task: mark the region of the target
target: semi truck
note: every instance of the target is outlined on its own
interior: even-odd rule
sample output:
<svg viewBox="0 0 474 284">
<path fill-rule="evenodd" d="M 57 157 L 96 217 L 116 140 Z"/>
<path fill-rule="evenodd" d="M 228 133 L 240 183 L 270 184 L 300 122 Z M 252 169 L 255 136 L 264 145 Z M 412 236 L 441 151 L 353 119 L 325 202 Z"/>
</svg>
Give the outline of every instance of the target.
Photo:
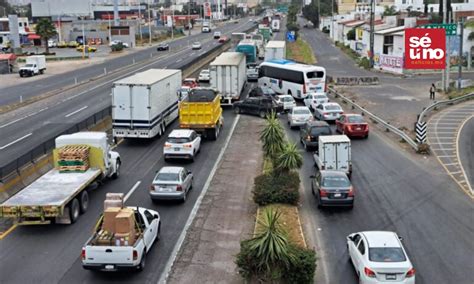
<svg viewBox="0 0 474 284">
<path fill-rule="evenodd" d="M 165 132 L 166 127 L 178 117 L 179 91 L 181 87 L 182 77 L 181 70 L 167 69 L 149 69 L 118 81 L 114 82 L 112 90 L 112 107 L 113 133 L 114 137 L 133 138 L 152 138 Z"/>
<path fill-rule="evenodd" d="M 271 27 L 272 31 L 277 32 L 281 31 L 280 30 L 280 20 L 278 19 L 273 19 L 271 23 Z"/>
<path fill-rule="evenodd" d="M 350 178 L 352 174 L 351 149 L 351 143 L 349 138 L 345 135 L 328 135 L 326 136 L 319 136 L 318 141 L 318 151 L 314 153 L 313 157 L 315 162 L 315 166 L 319 170 L 334 170 L 341 171 L 345 172 L 348 176 Z"/>
<path fill-rule="evenodd" d="M 54 168 L 49 171 L 0 205 L 0 217 L 13 219 L 19 225 L 58 223 L 62 224 L 70 224 L 75 223 L 81 214 L 87 211 L 89 203 L 89 197 L 88 192 L 89 186 L 95 183 L 100 184 L 105 178 L 118 178 L 121 162 L 119 153 L 111 150 L 107 140 L 107 134 L 103 132 L 79 132 L 74 134 L 62 135 L 55 139 L 55 148 L 53 152 Z M 71 171 L 69 167 L 65 173 L 60 158 L 60 151 L 68 147 L 88 148 L 89 152 L 87 160 L 88 168 L 83 168 Z M 77 164 L 74 162 L 68 161 L 68 163 Z"/>
<path fill-rule="evenodd" d="M 264 61 L 277 60 L 285 59 L 286 57 L 286 42 L 284 41 L 269 41 L 266 46 L 265 49 L 265 54 Z"/>
<path fill-rule="evenodd" d="M 244 54 L 245 54 L 247 64 L 248 63 L 255 63 L 257 60 L 258 53 L 258 49 L 257 45 L 254 40 L 249 39 L 245 39 L 245 40 L 240 41 L 235 50 L 236 52 L 240 52 Z"/>
<path fill-rule="evenodd" d="M 35 56 L 30 56 L 26 58 L 26 64 L 19 69 L 19 73 L 20 77 L 28 76 L 32 76 L 40 74 L 43 74 L 46 69 L 46 59 L 44 55 L 33 55 Z"/>
<path fill-rule="evenodd" d="M 215 89 L 220 93 L 222 101 L 221 105 L 231 105 L 233 101 L 239 100 L 246 83 L 246 57 L 243 53 L 237 52 L 224 52 L 215 59 L 210 65 L 210 82 L 211 88 Z"/>
<path fill-rule="evenodd" d="M 190 92 L 187 98 L 180 103 L 179 108 L 179 127 L 186 129 L 193 129 L 204 137 L 212 140 L 216 140 L 223 125 L 223 120 L 221 104 L 221 96 L 217 90 L 210 88 L 193 88 Z"/>
</svg>

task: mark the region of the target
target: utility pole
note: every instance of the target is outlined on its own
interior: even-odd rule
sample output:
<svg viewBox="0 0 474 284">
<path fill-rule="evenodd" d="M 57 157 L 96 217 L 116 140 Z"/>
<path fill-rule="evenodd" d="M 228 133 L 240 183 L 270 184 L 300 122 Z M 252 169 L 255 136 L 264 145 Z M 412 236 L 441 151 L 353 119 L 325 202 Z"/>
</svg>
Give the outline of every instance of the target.
<svg viewBox="0 0 474 284">
<path fill-rule="evenodd" d="M 318 20 L 317 27 L 319 30 L 320 26 L 321 20 L 320 22 L 321 15 L 320 11 L 321 11 L 320 7 L 321 3 L 321 0 L 318 0 Z"/>
<path fill-rule="evenodd" d="M 460 23 L 459 22 L 460 34 L 460 39 L 459 52 L 458 59 L 459 57 L 458 68 L 458 92 L 461 88 L 462 76 L 462 70 L 463 56 L 462 58 L 463 52 L 463 36 L 464 32 L 463 31 L 464 27 L 464 23 L 462 19 Z"/>
<path fill-rule="evenodd" d="M 190 12 L 191 4 L 192 0 L 190 0 L 188 4 L 188 35 L 191 36 L 191 25 Z"/>
<path fill-rule="evenodd" d="M 142 28 L 141 23 L 141 4 L 139 0 L 138 6 L 138 10 L 139 16 L 138 14 L 139 27 L 140 43 L 141 44 L 143 44 Z"/>
<path fill-rule="evenodd" d="M 172 26 L 171 27 L 171 31 L 172 39 L 174 39 L 174 7 L 175 9 L 174 4 L 175 3 L 171 2 L 172 6 L 171 4 L 172 10 L 172 17 L 171 22 Z"/>
<path fill-rule="evenodd" d="M 152 33 L 151 16 L 151 4 L 150 0 L 148 0 L 148 19 L 149 35 L 149 44 L 151 47 L 152 43 Z"/>
<path fill-rule="evenodd" d="M 331 20 L 331 31 L 333 39 L 335 39 L 334 28 L 334 1 L 336 0 L 332 0 L 331 2 L 332 6 L 331 9 L 332 7 Z"/>
<path fill-rule="evenodd" d="M 375 0 L 371 0 L 370 22 L 370 64 L 370 68 L 373 68 L 374 66 L 374 20 L 375 4 Z"/>
<path fill-rule="evenodd" d="M 85 43 L 86 41 L 84 27 L 84 16 L 82 19 L 82 38 L 83 44 L 82 42 L 83 46 L 83 53 L 82 57 L 84 60 L 85 56 L 85 47 L 86 49 Z"/>
<path fill-rule="evenodd" d="M 447 86 L 446 82 L 448 78 L 446 78 L 446 66 L 445 69 L 442 70 L 442 87 L 444 92 L 448 91 L 447 90 Z M 447 20 L 446 22 L 447 4 L 447 0 L 444 0 L 443 3 L 443 24 L 446 24 Z M 447 62 L 448 55 L 447 53 L 446 56 L 446 60 Z"/>
</svg>

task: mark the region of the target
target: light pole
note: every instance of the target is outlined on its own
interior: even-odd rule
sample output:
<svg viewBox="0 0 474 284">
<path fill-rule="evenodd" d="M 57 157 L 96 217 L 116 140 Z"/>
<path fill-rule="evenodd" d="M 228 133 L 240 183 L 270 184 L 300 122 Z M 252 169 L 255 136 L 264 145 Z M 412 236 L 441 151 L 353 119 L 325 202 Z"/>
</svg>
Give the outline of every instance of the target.
<svg viewBox="0 0 474 284">
<path fill-rule="evenodd" d="M 373 68 L 374 66 L 374 20 L 375 4 L 375 0 L 371 0 L 370 22 L 370 64 L 370 68 Z"/>
<path fill-rule="evenodd" d="M 320 18 L 321 20 L 321 11 L 320 13 L 321 9 L 320 8 L 321 2 L 322 1 L 318 0 L 318 22 L 317 27 L 319 30 L 321 21 Z"/>
<path fill-rule="evenodd" d="M 139 27 L 140 43 L 141 45 L 143 42 L 142 32 L 141 21 L 141 4 L 139 0 L 138 6 L 138 10 L 139 16 L 138 14 Z"/>
<path fill-rule="evenodd" d="M 188 35 L 191 36 L 191 25 L 190 12 L 191 4 L 192 0 L 190 0 L 188 4 Z"/>
<path fill-rule="evenodd" d="M 86 39 L 85 38 L 84 23 L 84 16 L 82 19 L 82 36 L 83 46 L 83 50 L 82 54 L 83 53 L 82 57 L 84 60 L 85 56 L 85 47 L 86 49 L 85 43 Z"/>
<path fill-rule="evenodd" d="M 459 92 L 461 88 L 462 76 L 462 71 L 463 55 L 462 57 L 463 51 L 463 36 L 464 32 L 463 31 L 464 27 L 464 23 L 462 19 L 460 23 L 459 24 L 460 33 L 459 31 L 460 37 L 460 41 L 459 52 L 458 59 L 459 57 L 458 64 L 458 90 Z"/>
<path fill-rule="evenodd" d="M 148 18 L 149 34 L 149 43 L 150 47 L 152 43 L 152 34 L 151 17 L 151 5 L 150 0 L 148 0 Z"/>
<path fill-rule="evenodd" d="M 171 31 L 172 39 L 174 39 L 174 7 L 175 9 L 174 4 L 175 3 L 171 2 L 172 12 L 171 27 Z"/>
</svg>

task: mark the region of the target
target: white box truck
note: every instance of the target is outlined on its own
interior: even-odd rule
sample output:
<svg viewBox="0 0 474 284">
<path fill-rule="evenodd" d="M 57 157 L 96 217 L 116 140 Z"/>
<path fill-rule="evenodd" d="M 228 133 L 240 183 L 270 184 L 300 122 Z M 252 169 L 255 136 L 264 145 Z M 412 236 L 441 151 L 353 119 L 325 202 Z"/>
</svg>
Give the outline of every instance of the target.
<svg viewBox="0 0 474 284">
<path fill-rule="evenodd" d="M 320 170 L 333 170 L 344 171 L 350 178 L 352 173 L 351 152 L 351 143 L 349 138 L 345 135 L 329 135 L 327 136 L 319 136 L 318 147 L 318 152 L 314 153 L 313 157 L 315 162 L 315 166 Z"/>
<path fill-rule="evenodd" d="M 271 27 L 272 31 L 276 32 L 280 31 L 280 20 L 278 19 L 273 19 L 271 23 Z"/>
<path fill-rule="evenodd" d="M 121 162 L 119 153 L 110 150 L 106 132 L 79 132 L 72 134 L 59 136 L 55 140 L 55 148 L 53 152 L 54 162 L 54 168 L 49 171 L 0 205 L 0 217 L 14 219 L 15 223 L 22 225 L 39 224 L 48 224 L 52 222 L 63 224 L 70 224 L 75 222 L 81 214 L 87 211 L 89 203 L 88 186 L 94 183 L 98 183 L 107 178 L 118 178 Z M 88 160 L 89 168 L 84 171 L 63 172 L 59 158 L 59 148 L 67 146 L 83 146 L 88 145 L 90 149 Z"/>
<path fill-rule="evenodd" d="M 113 133 L 114 137 L 133 138 L 151 138 L 164 133 L 167 126 L 178 117 L 179 92 L 181 87 L 182 77 L 181 70 L 165 69 L 149 69 L 118 81 L 114 82 L 112 90 L 112 107 Z"/>
<path fill-rule="evenodd" d="M 231 105 L 233 101 L 239 100 L 242 92 L 246 84 L 246 57 L 243 53 L 237 52 L 224 52 L 215 59 L 210 65 L 210 82 L 211 88 L 216 89 L 221 94 L 222 98 L 221 105 Z"/>
<path fill-rule="evenodd" d="M 46 59 L 44 55 L 33 55 L 35 56 L 30 56 L 26 58 L 26 64 L 20 68 L 19 73 L 20 77 L 28 76 L 32 76 L 40 74 L 43 74 L 46 69 Z"/>
<path fill-rule="evenodd" d="M 264 61 L 277 60 L 285 59 L 286 57 L 286 42 L 284 41 L 269 41 L 266 46 L 265 49 L 265 54 Z"/>
</svg>

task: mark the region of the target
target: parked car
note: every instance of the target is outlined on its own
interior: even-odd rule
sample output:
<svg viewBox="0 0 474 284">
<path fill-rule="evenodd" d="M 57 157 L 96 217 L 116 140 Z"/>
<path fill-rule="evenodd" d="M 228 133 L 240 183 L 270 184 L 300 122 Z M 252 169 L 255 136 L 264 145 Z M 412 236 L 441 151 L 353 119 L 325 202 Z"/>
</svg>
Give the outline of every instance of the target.
<svg viewBox="0 0 474 284">
<path fill-rule="evenodd" d="M 187 86 L 191 88 L 194 88 L 199 86 L 198 82 L 196 78 L 185 78 L 183 81 L 183 86 Z"/>
<path fill-rule="evenodd" d="M 331 102 L 333 103 L 325 103 L 318 105 L 315 109 L 314 116 L 319 119 L 321 120 L 328 121 L 334 121 L 338 119 L 344 112 L 340 105 L 337 103 Z"/>
<path fill-rule="evenodd" d="M 318 208 L 325 206 L 347 206 L 352 209 L 354 202 L 354 189 L 346 173 L 341 171 L 326 170 L 317 171 L 315 176 L 311 176 L 312 180 L 311 186 L 312 194 L 316 196 Z"/>
<path fill-rule="evenodd" d="M 323 121 L 308 121 L 304 126 L 300 128 L 300 141 L 307 152 L 311 149 L 318 149 L 318 144 L 319 136 L 324 135 L 331 135 L 332 133 L 331 129 L 328 123 Z"/>
<path fill-rule="evenodd" d="M 49 48 L 53 48 L 58 46 L 58 43 L 54 40 L 50 40 L 52 39 L 48 40 L 48 46 Z"/>
<path fill-rule="evenodd" d="M 351 234 L 347 236 L 347 247 L 350 260 L 359 278 L 359 283 L 392 283 L 415 284 L 415 270 L 407 255 L 402 243 L 403 239 L 394 232 L 386 231 L 365 231 Z"/>
<path fill-rule="evenodd" d="M 221 36 L 218 41 L 220 43 L 224 43 L 229 39 L 225 36 Z"/>
<path fill-rule="evenodd" d="M 326 94 L 322 93 L 310 93 L 304 100 L 304 102 L 305 106 L 309 107 L 313 112 L 319 104 L 326 103 L 330 102 Z"/>
<path fill-rule="evenodd" d="M 84 48 L 85 48 L 86 53 L 95 52 L 97 51 L 97 48 L 95 47 L 86 45 L 86 46 L 81 45 L 77 47 L 76 50 L 80 52 L 83 52 Z"/>
<path fill-rule="evenodd" d="M 307 121 L 312 121 L 314 118 L 311 112 L 308 107 L 304 106 L 295 106 L 289 111 L 288 116 L 288 125 L 292 128 L 296 126 L 300 127 L 301 126 L 305 125 Z"/>
<path fill-rule="evenodd" d="M 365 122 L 362 116 L 358 114 L 342 114 L 336 121 L 336 131 L 341 132 L 339 133 L 345 134 L 349 137 L 360 137 L 367 138 L 369 134 L 369 127 L 367 122 Z"/>
<path fill-rule="evenodd" d="M 251 64 L 247 64 L 246 74 L 247 78 L 247 81 L 258 81 L 258 73 L 259 75 L 258 65 L 254 63 L 249 63 Z"/>
<path fill-rule="evenodd" d="M 198 81 L 201 82 L 206 81 L 204 82 L 209 82 L 210 80 L 210 70 L 208 69 L 203 69 L 199 74 Z"/>
<path fill-rule="evenodd" d="M 185 203 L 188 192 L 192 189 L 193 183 L 193 176 L 192 172 L 183 167 L 163 167 L 156 175 L 153 180 L 152 184 L 150 188 L 150 196 L 152 201 L 165 200 L 180 200 Z"/>
<path fill-rule="evenodd" d="M 170 158 L 187 159 L 194 161 L 195 156 L 200 152 L 201 141 L 201 137 L 194 130 L 184 129 L 174 129 L 169 135 L 165 143 L 164 148 L 164 157 L 165 161 L 169 160 Z"/>
<path fill-rule="evenodd" d="M 79 43 L 75 41 L 71 41 L 68 43 L 68 47 L 71 48 L 77 48 L 79 45 Z"/>
<path fill-rule="evenodd" d="M 60 41 L 59 43 L 58 41 L 57 47 L 60 48 L 64 48 L 68 47 L 68 44 L 64 41 Z"/>
<path fill-rule="evenodd" d="M 213 35 L 214 39 L 219 39 L 221 36 L 221 32 L 217 31 L 215 32 L 214 33 L 214 37 Z"/>
<path fill-rule="evenodd" d="M 128 48 L 129 46 L 128 44 L 123 42 L 124 41 L 118 40 L 112 40 L 109 44 L 110 47 L 114 45 L 118 45 L 121 44 L 124 48 Z"/>
<path fill-rule="evenodd" d="M 200 50 L 202 47 L 201 43 L 199 42 L 194 42 L 192 45 L 192 50 Z"/>
<path fill-rule="evenodd" d="M 241 101 L 235 102 L 233 105 L 233 109 L 236 114 L 245 113 L 251 114 L 258 115 L 262 118 L 265 118 L 267 114 L 272 112 L 279 113 L 283 111 L 283 106 L 270 99 L 263 97 L 251 97 Z"/>
<path fill-rule="evenodd" d="M 248 95 L 250 97 L 267 97 L 272 99 L 275 100 L 276 94 L 276 92 L 272 89 L 268 87 L 264 86 L 259 86 L 261 87 L 256 87 L 251 90 Z"/>
<path fill-rule="evenodd" d="M 169 44 L 167 43 L 160 43 L 157 47 L 157 51 L 164 51 L 169 50 Z"/>
<path fill-rule="evenodd" d="M 296 106 L 296 103 L 294 99 L 291 95 L 277 95 L 276 98 L 276 102 L 282 104 L 283 106 L 284 111 L 288 111 L 292 109 L 292 108 Z"/>
</svg>

